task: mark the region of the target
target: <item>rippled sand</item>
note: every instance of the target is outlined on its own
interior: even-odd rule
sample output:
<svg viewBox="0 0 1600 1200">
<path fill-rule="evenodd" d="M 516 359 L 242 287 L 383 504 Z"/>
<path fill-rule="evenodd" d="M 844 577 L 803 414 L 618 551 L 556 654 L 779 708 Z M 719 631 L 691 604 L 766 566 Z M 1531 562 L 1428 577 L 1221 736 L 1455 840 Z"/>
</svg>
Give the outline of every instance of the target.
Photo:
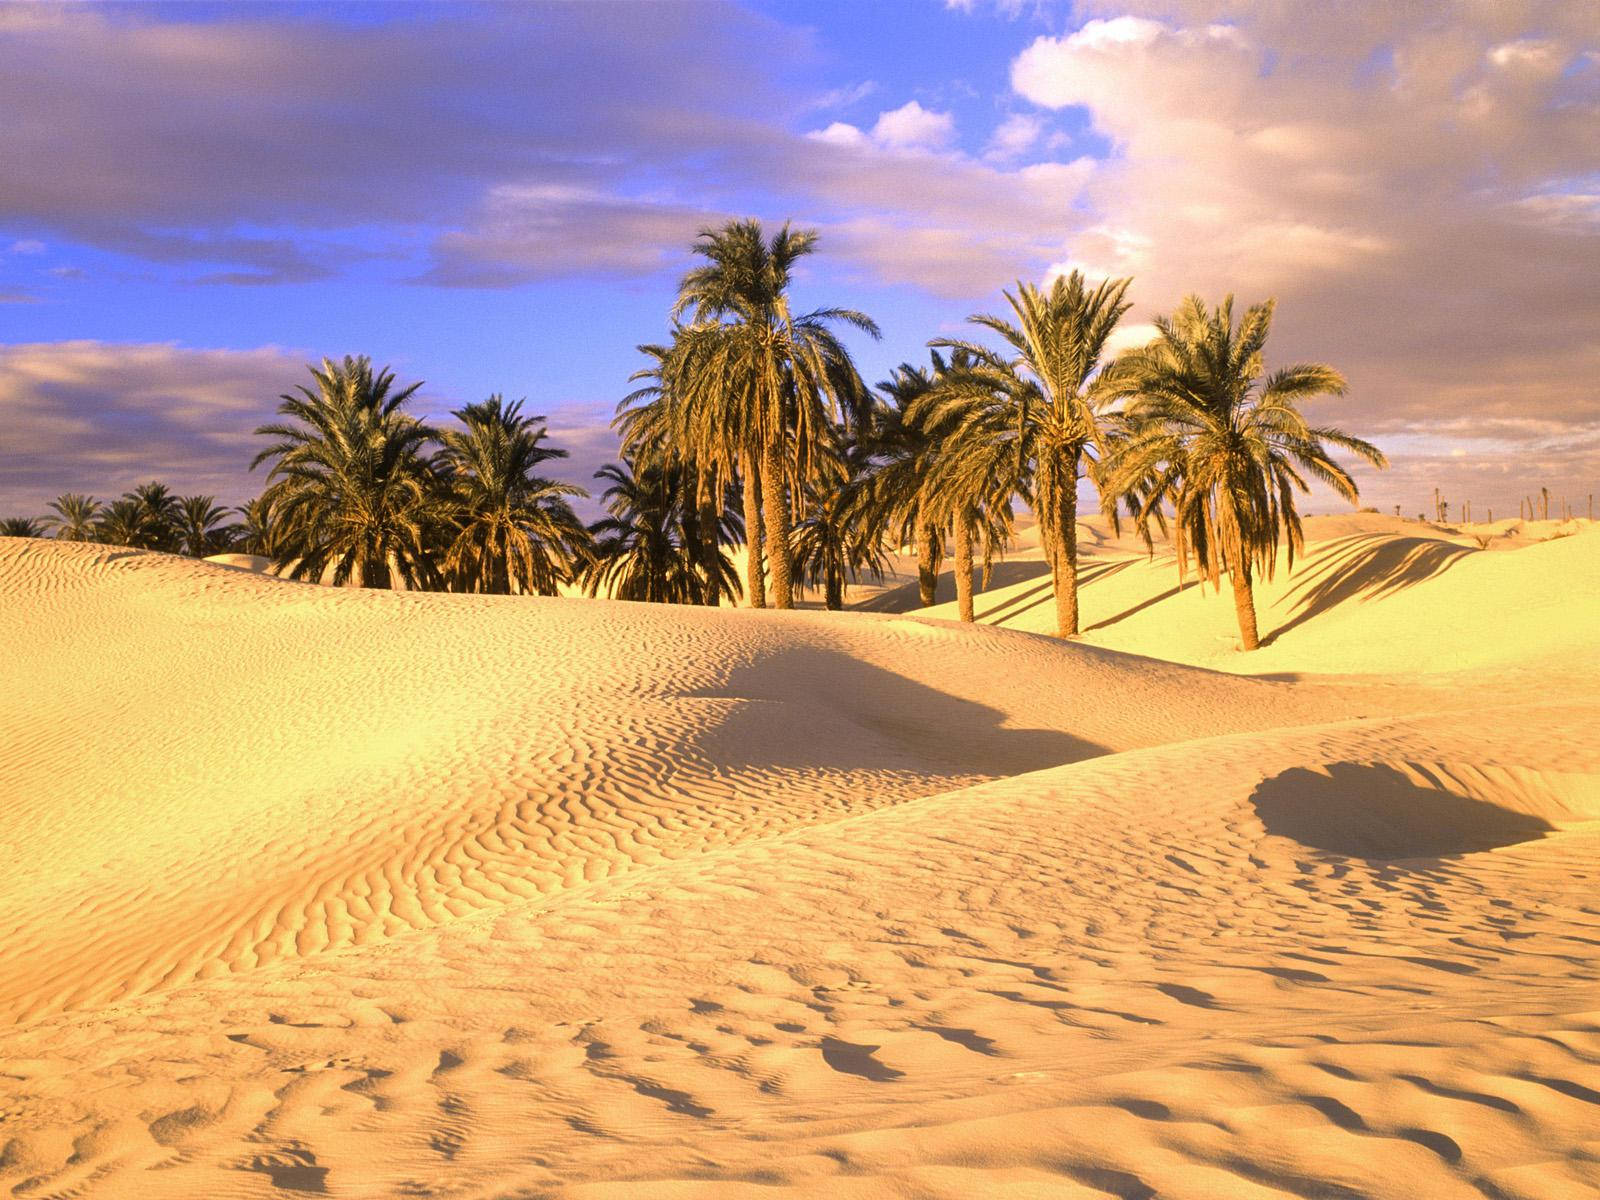
<svg viewBox="0 0 1600 1200">
<path fill-rule="evenodd" d="M 0 1119 L 0 1195 L 116 1197 L 677 1196 L 1578 1196 L 1600 1185 L 1600 531 L 1488 552 L 1422 529 L 1353 519 L 1324 527 L 1302 563 L 1263 591 L 1262 628 L 1280 635 L 1255 657 L 1225 645 L 1232 606 L 1109 539 L 1085 564 L 1085 644 L 890 613 L 750 613 L 575 600 L 392 594 L 328 589 L 158 555 L 0 538 Z M 1028 556 L 978 610 L 1027 626 Z"/>
</svg>

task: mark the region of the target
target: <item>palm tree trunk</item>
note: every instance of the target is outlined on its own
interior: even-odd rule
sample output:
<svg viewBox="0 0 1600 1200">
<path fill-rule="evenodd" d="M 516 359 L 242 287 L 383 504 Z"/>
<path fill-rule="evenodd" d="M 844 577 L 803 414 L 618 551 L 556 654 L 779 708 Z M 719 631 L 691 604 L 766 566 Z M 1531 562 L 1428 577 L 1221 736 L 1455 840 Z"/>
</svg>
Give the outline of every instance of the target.
<svg viewBox="0 0 1600 1200">
<path fill-rule="evenodd" d="M 776 439 L 765 448 L 761 478 L 762 497 L 766 520 L 763 540 L 767 565 L 771 576 L 773 607 L 780 609 L 792 609 L 792 563 L 790 549 L 790 513 L 782 439 Z"/>
<path fill-rule="evenodd" d="M 1251 574 L 1248 565 L 1231 571 L 1236 612 L 1241 634 L 1242 650 L 1251 651 L 1260 647 L 1253 598 Z"/>
<path fill-rule="evenodd" d="M 955 579 L 960 621 L 974 623 L 973 562 L 969 514 L 963 512 L 957 519 L 954 532 Z"/>
<path fill-rule="evenodd" d="M 719 510 L 716 502 L 705 495 L 698 502 L 698 527 L 701 603 L 708 606 L 717 606 L 720 598 L 715 582 L 718 576 L 718 560 L 721 555 L 718 524 Z"/>
<path fill-rule="evenodd" d="M 758 456 L 753 446 L 744 452 L 742 464 L 742 494 L 747 546 L 747 583 L 750 607 L 764 610 L 766 603 L 763 569 L 763 546 L 761 508 L 759 486 Z"/>
<path fill-rule="evenodd" d="M 919 520 L 916 525 L 916 537 L 918 556 L 919 599 L 922 607 L 930 607 L 936 603 L 937 580 L 941 563 L 934 527 Z"/>
<path fill-rule="evenodd" d="M 1076 528 L 1078 453 L 1073 453 L 1066 458 L 1058 485 L 1058 501 L 1053 536 L 1054 552 L 1053 561 L 1054 585 L 1058 622 L 1058 637 L 1077 638 L 1079 631 L 1079 621 L 1077 587 L 1077 541 Z"/>
<path fill-rule="evenodd" d="M 838 611 L 843 609 L 844 587 L 843 570 L 831 566 L 827 572 L 825 604 L 828 611 Z"/>
</svg>

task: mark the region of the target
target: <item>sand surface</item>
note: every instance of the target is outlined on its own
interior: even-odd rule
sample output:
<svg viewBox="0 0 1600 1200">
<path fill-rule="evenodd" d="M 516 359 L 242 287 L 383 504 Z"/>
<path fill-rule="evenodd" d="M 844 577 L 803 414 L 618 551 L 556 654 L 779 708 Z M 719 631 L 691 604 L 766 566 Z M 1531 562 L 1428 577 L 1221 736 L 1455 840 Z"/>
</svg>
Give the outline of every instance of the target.
<svg viewBox="0 0 1600 1200">
<path fill-rule="evenodd" d="M 1573 1197 L 1600 1190 L 1600 530 L 1520 529 L 1481 550 L 1471 532 L 1355 515 L 1316 519 L 1304 559 L 1262 590 L 1263 651 L 1238 655 L 1230 599 L 1178 583 L 1172 561 L 1087 524 L 1083 644 L 1037 636 L 1054 618 L 1036 549 L 1008 557 L 971 628 L 908 608 L 904 576 L 856 598 L 873 611 L 758 613 L 577 600 L 378 593 L 299 584 L 232 567 L 102 547 L 0 539 L 0 1194 L 30 1197 L 868 1197 Z"/>
</svg>

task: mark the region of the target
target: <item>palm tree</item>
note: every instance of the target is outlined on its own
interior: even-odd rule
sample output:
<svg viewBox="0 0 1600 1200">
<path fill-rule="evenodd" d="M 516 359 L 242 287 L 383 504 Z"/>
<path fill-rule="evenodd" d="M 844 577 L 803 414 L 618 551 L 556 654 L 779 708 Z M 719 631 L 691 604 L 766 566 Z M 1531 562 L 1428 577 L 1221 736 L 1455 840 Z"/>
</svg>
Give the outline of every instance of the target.
<svg viewBox="0 0 1600 1200">
<path fill-rule="evenodd" d="M 101 511 L 101 505 L 91 496 L 75 493 L 66 493 L 51 501 L 49 506 L 57 515 L 46 520 L 54 530 L 54 536 L 61 540 L 92 541 L 95 537 L 96 523 Z"/>
<path fill-rule="evenodd" d="M 1131 279 L 1106 280 L 1091 290 L 1079 271 L 1057 277 L 1048 292 L 1019 281 L 1016 293 L 1004 292 L 1014 318 L 979 313 L 968 320 L 998 335 L 1007 348 L 1001 353 L 967 341 L 938 338 L 933 344 L 965 350 L 973 359 L 965 389 L 953 383 L 943 389 L 948 405 L 973 405 L 971 419 L 992 427 L 1000 415 L 1011 428 L 1018 478 L 1027 468 L 1044 546 L 1052 565 L 1059 637 L 1076 637 L 1079 626 L 1077 592 L 1077 491 L 1079 478 L 1107 446 L 1107 396 L 1096 383 L 1107 340 L 1130 305 L 1124 298 Z M 941 424 L 950 416 L 940 410 L 933 418 Z M 985 411 L 983 404 L 999 406 L 1000 412 Z"/>
<path fill-rule="evenodd" d="M 1354 504 L 1359 498 L 1355 480 L 1329 455 L 1328 446 L 1344 449 L 1381 468 L 1387 460 L 1375 446 L 1333 428 L 1309 426 L 1297 404 L 1308 397 L 1345 394 L 1346 380 L 1334 368 L 1320 363 L 1298 364 L 1264 376 L 1263 355 L 1275 302 L 1252 305 L 1235 325 L 1231 295 L 1213 312 L 1200 297 L 1190 296 L 1171 317 L 1157 319 L 1157 340 L 1120 358 L 1109 382 L 1116 394 L 1131 398 L 1132 435 L 1111 460 L 1107 487 L 1114 495 L 1143 491 L 1135 517 L 1147 538 L 1149 523 L 1170 506 L 1180 573 L 1186 572 L 1190 556 L 1215 588 L 1223 571 L 1231 576 L 1243 649 L 1254 650 L 1259 644 L 1252 588 L 1255 572 L 1272 578 L 1281 546 L 1287 545 L 1288 566 L 1304 541 L 1294 493 L 1308 491 L 1305 474 L 1321 480 Z"/>
<path fill-rule="evenodd" d="M 881 537 L 881 523 L 870 519 L 864 511 L 871 501 L 870 452 L 864 445 L 850 442 L 843 427 L 835 429 L 835 449 L 826 456 L 818 456 L 819 471 L 803 484 L 804 513 L 792 531 L 792 555 L 804 585 L 822 585 L 827 610 L 842 610 L 846 586 L 857 581 L 863 572 L 881 580 L 887 561 Z"/>
<path fill-rule="evenodd" d="M 894 369 L 889 379 L 876 385 L 890 403 L 876 406 L 868 435 L 876 464 L 870 486 L 870 511 L 887 528 L 894 530 L 899 545 L 913 540 L 918 554 L 919 600 L 923 607 L 933 606 L 937 598 L 937 582 L 945 546 L 943 528 L 924 513 L 927 485 L 936 445 L 916 404 L 932 389 L 934 377 L 944 371 L 944 360 L 934 351 L 932 371 L 905 363 Z"/>
<path fill-rule="evenodd" d="M 101 508 L 96 523 L 96 540 L 107 544 L 143 548 L 147 540 L 148 518 L 138 499 L 125 496 Z"/>
<path fill-rule="evenodd" d="M 253 459 L 252 468 L 273 459 L 266 496 L 286 528 L 287 541 L 274 557 L 274 567 L 298 579 L 319 579 L 331 567 L 333 584 L 387 589 L 398 579 L 409 589 L 429 587 L 439 580 L 427 545 L 436 520 L 433 471 L 421 451 L 435 435 L 428 426 L 401 410 L 422 384 L 394 390 L 394 374 L 386 368 L 375 373 L 368 358 L 346 356 L 340 364 L 324 358 L 321 370 L 310 367 L 316 385 L 283 395 L 277 412 L 287 420 L 259 427 L 255 432 L 277 439 Z"/>
<path fill-rule="evenodd" d="M 745 519 L 747 570 L 751 607 L 765 608 L 765 592 L 762 572 L 760 511 L 754 473 L 748 475 L 749 486 L 740 486 L 739 467 L 742 456 L 740 439 L 728 436 L 727 427 L 717 426 L 698 428 L 674 381 L 682 354 L 682 327 L 675 325 L 672 345 L 642 345 L 637 348 L 650 359 L 650 364 L 634 372 L 630 380 L 646 382 L 622 399 L 612 424 L 622 437 L 622 454 L 630 463 L 668 467 L 691 493 L 696 512 L 686 517 L 699 535 L 694 547 L 700 558 L 702 578 L 711 579 L 721 570 L 716 561 L 724 554 L 720 533 L 726 510 L 736 497 L 742 501 Z M 716 605 L 721 594 L 711 590 L 704 602 Z"/>
<path fill-rule="evenodd" d="M 547 433 L 544 417 L 522 415 L 522 401 L 507 405 L 498 394 L 481 403 L 468 405 L 453 414 L 464 428 L 440 432 L 440 464 L 447 475 L 452 536 L 443 568 L 459 590 L 504 595 L 513 593 L 555 595 L 558 584 L 569 581 L 587 553 L 588 533 L 566 498 L 587 495 L 583 488 L 542 477 L 534 472 L 544 463 L 566 457 L 566 451 L 544 444 Z"/>
<path fill-rule="evenodd" d="M 991 377 L 978 370 L 969 352 L 958 348 L 948 363 L 934 350 L 930 386 L 913 400 L 907 416 L 927 442 L 919 484 L 921 518 L 942 531 L 950 531 L 959 619 L 971 623 L 974 616 L 973 545 L 983 546 L 983 584 L 986 588 L 994 555 L 1008 544 L 1014 529 L 1013 500 L 1030 497 L 1025 458 L 1020 454 L 1008 402 L 1009 388 L 995 386 Z"/>
<path fill-rule="evenodd" d="M 790 479 L 809 476 L 811 455 L 832 419 L 854 420 L 866 407 L 867 394 L 849 354 L 830 326 L 841 322 L 878 337 L 878 327 L 861 312 L 837 307 L 794 315 L 787 295 L 796 262 L 816 249 L 817 233 L 784 225 L 768 242 L 758 221 L 744 220 L 701 233 L 693 249 L 708 261 L 684 275 L 672 316 L 692 315 L 692 324 L 680 330 L 673 383 L 687 418 L 686 445 L 705 446 L 717 441 L 738 448 L 746 489 L 759 476 L 764 519 L 761 536 L 775 607 L 792 608 Z"/>
<path fill-rule="evenodd" d="M 636 466 L 625 459 L 621 464 L 607 464 L 595 476 L 611 483 L 602 496 L 610 515 L 589 526 L 594 539 L 593 556 L 583 575 L 583 584 L 590 597 L 604 590 L 617 599 L 687 604 L 714 603 L 723 595 L 738 597 L 738 578 L 728 560 L 719 554 L 708 578 L 696 549 L 699 532 L 692 523 L 696 506 L 682 504 L 686 492 L 677 468 L 653 464 Z M 725 533 L 730 539 L 741 535 L 736 518 L 727 517 Z"/>
<path fill-rule="evenodd" d="M 29 517 L 9 517 L 0 520 L 0 536 L 23 538 L 43 538 L 47 530 L 46 522 L 42 519 Z"/>
<path fill-rule="evenodd" d="M 231 510 L 217 505 L 213 496 L 195 495 L 180 499 L 178 517 L 178 544 L 182 553 L 195 558 L 203 558 L 224 552 L 231 547 L 239 530 L 239 526 L 222 524 Z"/>
<path fill-rule="evenodd" d="M 138 540 L 130 544 L 146 549 L 175 553 L 179 550 L 181 521 L 181 499 L 162 483 L 151 481 L 137 487 L 122 497 L 136 505 L 139 513 Z"/>
<path fill-rule="evenodd" d="M 289 542 L 283 522 L 275 512 L 270 495 L 262 495 L 235 509 L 241 518 L 238 528 L 238 547 L 241 552 L 269 558 L 293 557 L 292 551 L 285 552 Z"/>
</svg>

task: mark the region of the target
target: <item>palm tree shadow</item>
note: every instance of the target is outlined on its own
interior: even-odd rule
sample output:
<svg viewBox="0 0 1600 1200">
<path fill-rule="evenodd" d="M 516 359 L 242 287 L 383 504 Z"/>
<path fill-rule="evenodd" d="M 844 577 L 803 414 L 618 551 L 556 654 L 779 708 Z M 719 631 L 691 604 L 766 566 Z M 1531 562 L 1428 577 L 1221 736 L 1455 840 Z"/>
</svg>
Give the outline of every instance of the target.
<svg viewBox="0 0 1600 1200">
<path fill-rule="evenodd" d="M 857 611 L 888 613 L 899 613 L 912 611 L 922 606 L 917 582 L 914 577 L 908 582 L 855 603 L 847 604 L 847 608 Z M 1035 559 L 994 563 L 987 592 L 1049 575 L 1049 564 Z M 955 599 L 954 571 L 948 567 L 939 574 L 935 591 L 935 603 L 945 603 Z M 979 598 L 986 593 L 978 593 Z"/>
<path fill-rule="evenodd" d="M 721 687 L 689 693 L 690 697 L 739 701 L 696 739 L 695 750 L 720 768 L 780 767 L 831 771 L 878 770 L 956 776 L 997 776 L 1018 774 L 1103 755 L 1109 748 L 1057 729 L 1009 727 L 1002 712 L 981 703 L 955 696 L 854 657 L 847 649 L 805 644 L 763 654 L 733 670 Z M 927 637 L 949 637 L 951 632 L 929 624 Z"/>
<path fill-rule="evenodd" d="M 1303 579 L 1286 595 L 1285 602 L 1297 605 L 1294 617 L 1262 640 L 1263 647 L 1271 644 L 1284 634 L 1347 601 L 1379 599 L 1438 576 L 1464 556 L 1475 552 L 1469 548 L 1429 538 L 1380 535 L 1354 535 L 1329 542 L 1302 566 Z"/>
</svg>

